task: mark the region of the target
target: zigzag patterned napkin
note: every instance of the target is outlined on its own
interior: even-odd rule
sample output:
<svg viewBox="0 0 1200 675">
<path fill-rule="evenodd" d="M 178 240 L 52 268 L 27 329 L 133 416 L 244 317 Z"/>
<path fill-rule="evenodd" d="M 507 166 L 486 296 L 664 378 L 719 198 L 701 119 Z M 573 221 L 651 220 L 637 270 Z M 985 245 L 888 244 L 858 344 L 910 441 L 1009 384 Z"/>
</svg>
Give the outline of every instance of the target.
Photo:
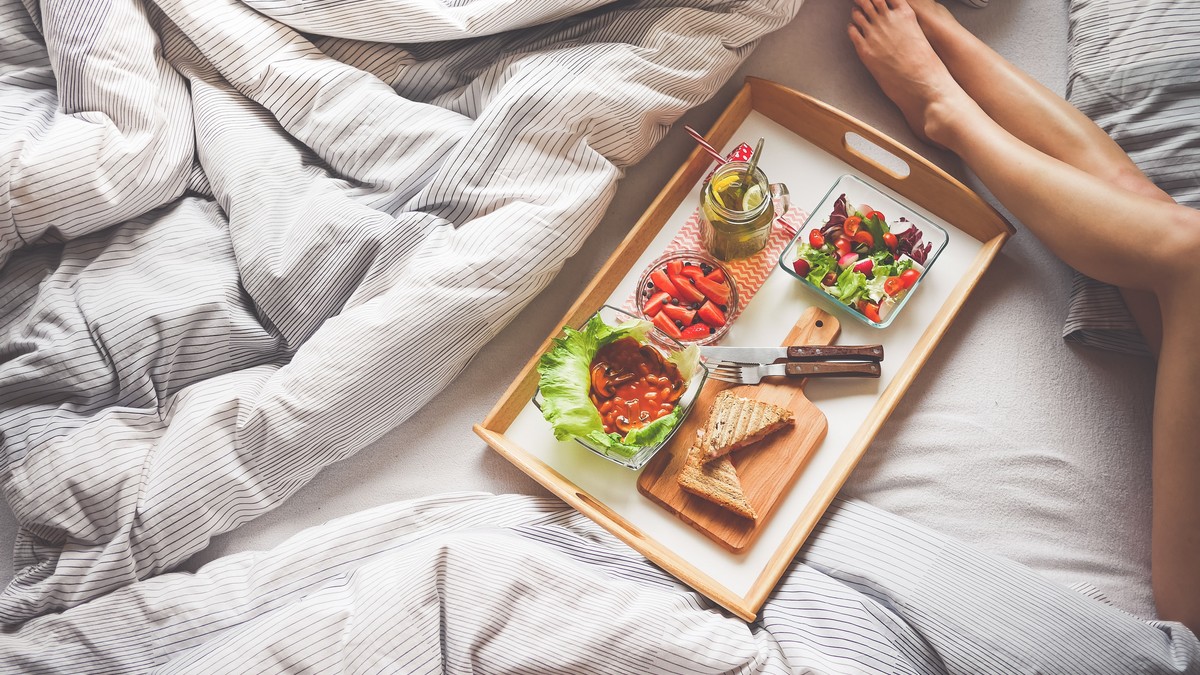
<svg viewBox="0 0 1200 675">
<path fill-rule="evenodd" d="M 734 320 L 760 288 L 777 264 L 779 256 L 794 235 L 807 219 L 807 213 L 801 210 L 793 209 L 782 216 L 778 217 L 769 239 L 763 250 L 748 258 L 722 263 L 735 280 L 740 306 L 728 317 Z M 663 251 L 663 255 L 679 251 L 702 251 L 700 214 L 697 208 Z M 625 301 L 623 309 L 636 316 L 636 289 Z"/>
</svg>

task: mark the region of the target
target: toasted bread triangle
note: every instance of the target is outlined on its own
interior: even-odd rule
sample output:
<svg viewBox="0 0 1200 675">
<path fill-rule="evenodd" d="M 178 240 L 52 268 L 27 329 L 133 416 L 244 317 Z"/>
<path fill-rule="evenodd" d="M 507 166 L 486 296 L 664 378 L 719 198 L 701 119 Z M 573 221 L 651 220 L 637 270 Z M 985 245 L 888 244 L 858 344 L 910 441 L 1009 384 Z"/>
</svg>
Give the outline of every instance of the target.
<svg viewBox="0 0 1200 675">
<path fill-rule="evenodd" d="M 739 515 L 757 521 L 757 514 L 746 498 L 734 466 L 728 457 L 722 457 L 715 461 L 705 461 L 702 446 L 703 433 L 698 436 L 698 442 L 689 449 L 686 461 L 677 478 L 678 483 L 684 490 L 713 502 Z"/>
<path fill-rule="evenodd" d="M 714 401 L 700 444 L 706 460 L 713 460 L 760 440 L 795 420 L 792 412 L 782 407 L 761 401 L 737 396 L 723 390 Z"/>
</svg>

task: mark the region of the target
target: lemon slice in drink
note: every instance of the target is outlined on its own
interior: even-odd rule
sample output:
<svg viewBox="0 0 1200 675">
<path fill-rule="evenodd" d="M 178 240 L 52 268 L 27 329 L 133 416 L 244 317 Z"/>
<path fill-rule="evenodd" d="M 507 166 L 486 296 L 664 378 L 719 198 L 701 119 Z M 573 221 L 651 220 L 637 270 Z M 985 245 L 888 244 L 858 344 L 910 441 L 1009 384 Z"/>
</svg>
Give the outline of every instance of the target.
<svg viewBox="0 0 1200 675">
<path fill-rule="evenodd" d="M 760 185 L 752 185 L 745 193 L 743 197 L 743 211 L 753 211 L 761 205 L 764 199 L 764 193 Z"/>
<path fill-rule="evenodd" d="M 734 172 L 726 175 L 715 178 L 711 186 L 713 197 L 719 206 L 723 208 L 730 208 L 730 205 L 726 204 L 724 197 L 727 195 L 733 196 L 737 189 L 740 176 Z"/>
</svg>

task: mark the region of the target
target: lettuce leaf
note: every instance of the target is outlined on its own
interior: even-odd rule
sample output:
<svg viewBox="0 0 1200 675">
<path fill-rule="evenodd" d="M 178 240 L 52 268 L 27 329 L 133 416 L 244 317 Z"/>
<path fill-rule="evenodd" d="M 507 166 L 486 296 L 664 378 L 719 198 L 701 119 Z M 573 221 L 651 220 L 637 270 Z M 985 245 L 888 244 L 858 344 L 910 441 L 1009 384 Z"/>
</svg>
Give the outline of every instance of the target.
<svg viewBox="0 0 1200 675">
<path fill-rule="evenodd" d="M 605 433 L 599 413 L 589 398 L 591 362 L 600 348 L 620 338 L 631 337 L 644 344 L 654 324 L 643 320 L 630 320 L 614 327 L 608 325 L 598 316 L 593 316 L 581 331 L 564 326 L 563 337 L 552 340 L 550 349 L 540 358 L 537 366 L 544 418 L 550 423 L 557 440 L 584 439 L 596 446 L 630 458 L 643 448 L 665 440 L 682 419 L 679 408 L 645 426 L 632 430 L 623 438 L 617 433 Z M 699 349 L 694 346 L 669 354 L 667 358 L 678 367 L 685 382 L 689 381 L 699 364 Z"/>
<path fill-rule="evenodd" d="M 846 305 L 851 305 L 867 292 L 867 278 L 865 274 L 856 271 L 851 267 L 847 267 L 840 274 L 835 285 L 837 298 Z"/>
<path fill-rule="evenodd" d="M 823 279 L 827 274 L 836 270 L 836 260 L 834 256 L 819 249 L 815 249 L 809 243 L 802 243 L 796 250 L 798 258 L 806 260 L 810 265 L 810 269 L 805 278 L 815 285 L 820 286 Z"/>
</svg>

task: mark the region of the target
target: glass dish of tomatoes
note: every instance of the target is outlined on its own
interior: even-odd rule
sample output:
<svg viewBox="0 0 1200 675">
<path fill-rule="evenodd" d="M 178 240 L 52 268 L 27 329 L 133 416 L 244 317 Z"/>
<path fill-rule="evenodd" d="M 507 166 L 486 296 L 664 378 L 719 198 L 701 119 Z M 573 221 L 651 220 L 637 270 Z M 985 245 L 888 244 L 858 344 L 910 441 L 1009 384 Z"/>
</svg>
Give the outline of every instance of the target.
<svg viewBox="0 0 1200 675">
<path fill-rule="evenodd" d="M 709 254 L 696 250 L 681 250 L 664 255 L 649 265 L 641 277 L 637 289 L 636 306 L 640 316 L 654 323 L 656 335 L 686 344 L 707 345 L 720 340 L 728 331 L 731 320 L 736 314 L 739 302 L 737 285 L 726 267 Z"/>
</svg>

